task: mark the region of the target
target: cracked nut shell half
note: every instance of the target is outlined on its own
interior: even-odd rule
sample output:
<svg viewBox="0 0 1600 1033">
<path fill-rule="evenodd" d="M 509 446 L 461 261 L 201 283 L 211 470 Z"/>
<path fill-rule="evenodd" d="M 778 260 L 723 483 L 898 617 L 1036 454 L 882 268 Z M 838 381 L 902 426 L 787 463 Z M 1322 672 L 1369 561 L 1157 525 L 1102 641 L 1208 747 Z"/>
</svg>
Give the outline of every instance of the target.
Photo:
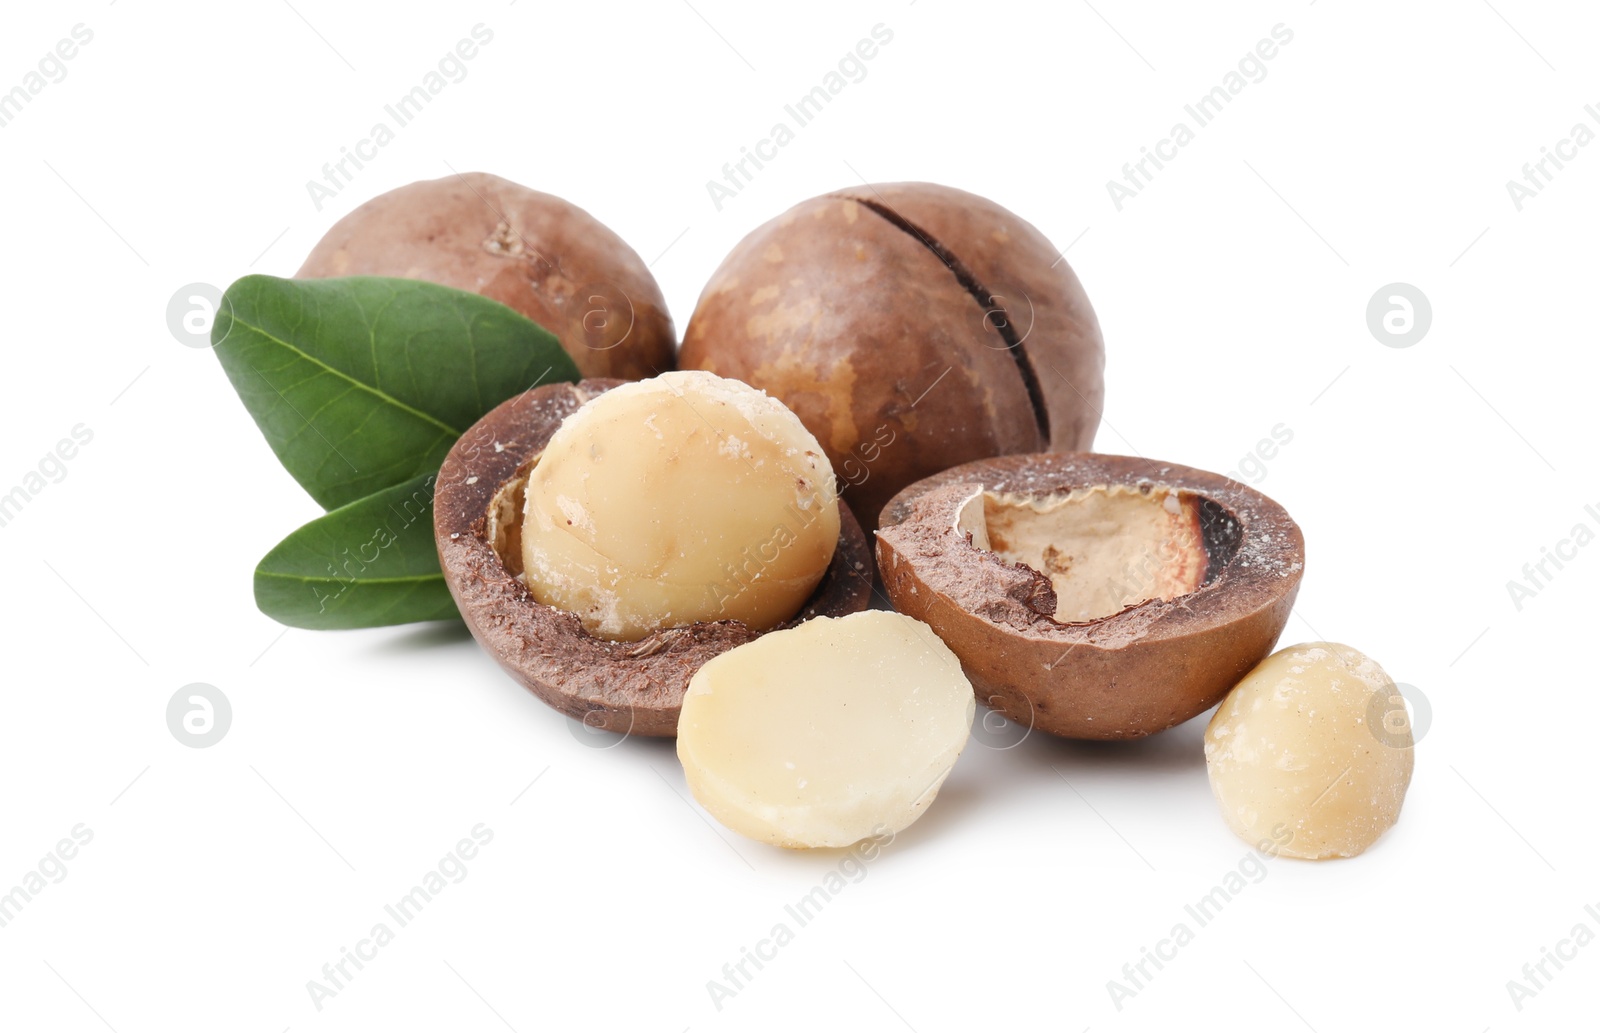
<svg viewBox="0 0 1600 1033">
<path fill-rule="evenodd" d="M 624 734 L 666 737 L 675 736 L 680 706 L 692 674 L 707 660 L 761 635 L 739 621 L 725 620 L 664 629 L 635 642 L 613 642 L 588 635 L 574 614 L 535 602 L 519 577 L 522 572 L 520 532 L 527 475 L 562 421 L 584 403 L 624 381 L 593 378 L 576 384 L 554 384 L 531 389 L 501 404 L 471 428 L 450 451 L 441 468 L 435 492 L 435 537 L 445 579 L 465 622 L 478 641 L 509 674 L 554 709 L 593 728 Z M 817 615 L 838 617 L 867 608 L 873 581 L 869 549 L 861 528 L 841 502 L 841 537 L 826 575 L 798 614 L 776 627 L 785 629 Z"/>
<path fill-rule="evenodd" d="M 895 609 L 927 622 L 962 661 L 980 702 L 1026 726 L 1070 739 L 1137 739 L 1188 720 L 1212 706 L 1271 651 L 1290 614 L 1304 568 L 1304 543 L 1300 529 L 1281 506 L 1255 490 L 1218 474 L 1140 458 L 1074 453 L 1004 456 L 965 464 L 915 483 L 895 496 L 882 513 L 876 548 L 880 574 Z"/>
</svg>

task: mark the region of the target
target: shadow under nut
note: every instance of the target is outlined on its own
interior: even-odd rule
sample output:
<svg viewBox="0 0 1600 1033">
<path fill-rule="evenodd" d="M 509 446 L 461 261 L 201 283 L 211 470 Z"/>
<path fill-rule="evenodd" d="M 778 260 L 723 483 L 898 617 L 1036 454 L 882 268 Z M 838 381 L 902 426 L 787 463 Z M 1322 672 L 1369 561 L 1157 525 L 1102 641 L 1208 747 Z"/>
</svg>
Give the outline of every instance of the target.
<svg viewBox="0 0 1600 1033">
<path fill-rule="evenodd" d="M 880 574 L 894 608 L 928 622 L 961 660 L 981 702 L 1024 725 L 1064 737 L 1090 739 L 1135 739 L 1178 724 L 1207 710 L 1271 651 L 1288 619 L 1304 570 L 1304 539 L 1284 508 L 1265 496 L 1221 475 L 1141 458 L 1069 453 L 1008 456 L 970 463 L 920 481 L 898 494 L 883 511 L 876 547 Z M 953 525 L 962 503 L 979 491 L 1043 498 L 1110 484 L 1146 491 L 1166 489 L 1193 497 L 1203 519 L 1208 572 L 1198 588 L 1168 600 L 1152 598 L 1096 619 L 1066 622 L 1054 619 L 1055 595 L 1047 576 L 978 547 Z"/>
<path fill-rule="evenodd" d="M 613 642 L 588 635 L 575 615 L 536 602 L 520 579 L 520 546 L 505 549 L 506 535 L 501 535 L 505 560 L 490 541 L 490 511 L 505 488 L 525 476 L 563 420 L 588 400 L 624 382 L 598 379 L 538 387 L 502 403 L 465 433 L 442 463 L 435 494 L 435 535 L 445 580 L 470 631 L 503 669 L 552 708 L 591 727 L 622 734 L 662 737 L 675 736 L 680 706 L 690 678 L 709 659 L 762 635 L 739 621 L 719 621 L 661 630 L 636 642 Z M 827 573 L 799 613 L 778 627 L 791 627 L 815 615 L 840 616 L 867 608 L 872 584 L 871 554 L 862 530 L 842 503 L 840 540 Z M 520 519 L 519 488 L 506 509 Z"/>
</svg>

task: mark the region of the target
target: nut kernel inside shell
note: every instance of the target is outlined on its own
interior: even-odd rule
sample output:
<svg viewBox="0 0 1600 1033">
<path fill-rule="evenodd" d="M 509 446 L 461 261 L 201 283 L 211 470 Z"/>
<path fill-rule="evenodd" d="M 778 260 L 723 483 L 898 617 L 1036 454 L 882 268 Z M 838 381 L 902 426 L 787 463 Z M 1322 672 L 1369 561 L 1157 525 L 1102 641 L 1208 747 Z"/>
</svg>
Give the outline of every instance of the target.
<svg viewBox="0 0 1600 1033">
<path fill-rule="evenodd" d="M 961 507 L 956 520 L 957 530 L 971 535 L 972 544 L 1008 562 L 1026 566 L 1048 577 L 1057 597 L 1054 619 L 1062 623 L 1088 622 L 1152 599 L 1168 601 L 1197 590 L 1205 581 L 1210 566 L 1202 524 L 1200 497 L 1162 485 L 1095 485 L 1046 496 L 979 490 Z"/>
<path fill-rule="evenodd" d="M 1214 706 L 1250 669 L 1269 654 L 1290 613 L 1304 567 L 1304 537 L 1283 507 L 1248 486 L 1214 473 L 1142 457 L 1045 453 L 991 458 L 953 468 L 909 486 L 886 506 L 877 535 L 877 554 L 886 594 L 894 606 L 927 622 L 960 658 L 982 701 L 1006 716 L 1041 731 L 1072 738 L 1129 740 L 1170 728 Z M 1110 485 L 1126 485 L 1140 493 L 1177 492 L 1180 504 L 1193 504 L 1207 564 L 1201 585 L 1169 600 L 1154 598 L 1088 621 L 1058 621 L 1056 586 L 1044 573 L 977 546 L 961 527 L 961 513 L 981 492 L 1045 499 Z"/>
<path fill-rule="evenodd" d="M 793 616 L 814 590 L 831 562 L 840 529 L 833 472 L 814 437 L 785 406 L 752 387 L 699 371 L 684 371 L 616 388 L 584 405 L 563 422 L 528 475 L 521 538 L 525 582 L 536 601 L 576 614 L 589 634 L 617 641 L 635 641 L 663 628 L 733 618 L 760 632 Z"/>
<path fill-rule="evenodd" d="M 491 499 L 486 513 L 485 536 L 487 542 L 509 574 L 520 578 L 524 573 L 522 536 L 522 526 L 526 500 L 526 487 L 529 474 L 537 461 L 536 455 L 498 488 Z"/>
<path fill-rule="evenodd" d="M 534 602 L 520 575 L 521 486 L 563 419 L 586 402 L 622 385 L 616 380 L 586 380 L 578 384 L 546 384 L 500 404 L 462 436 L 442 463 L 434 503 L 434 535 L 447 585 L 473 635 L 510 677 L 557 711 L 590 728 L 637 736 L 672 737 L 676 734 L 680 704 L 692 675 L 706 660 L 760 635 L 739 621 L 727 620 L 662 630 L 637 643 L 611 642 L 588 635 L 574 614 Z M 840 616 L 866 608 L 871 593 L 870 556 L 863 534 L 845 506 L 837 504 L 841 530 L 830 567 L 793 621 L 819 615 Z"/>
<path fill-rule="evenodd" d="M 819 617 L 791 629 L 774 632 L 708 661 L 693 677 L 683 703 L 677 749 L 694 797 L 724 825 L 753 839 L 787 847 L 844 847 L 871 836 L 895 832 L 912 823 L 929 805 L 967 742 L 976 705 L 971 687 L 952 652 L 919 620 L 886 611 L 868 611 L 837 619 Z"/>
</svg>

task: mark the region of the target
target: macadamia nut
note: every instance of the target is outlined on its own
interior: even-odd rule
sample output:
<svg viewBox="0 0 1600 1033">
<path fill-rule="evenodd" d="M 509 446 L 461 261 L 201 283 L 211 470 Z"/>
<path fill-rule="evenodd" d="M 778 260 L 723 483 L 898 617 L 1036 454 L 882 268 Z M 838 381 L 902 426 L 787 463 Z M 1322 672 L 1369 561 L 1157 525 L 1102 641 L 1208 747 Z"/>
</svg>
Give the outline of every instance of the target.
<svg viewBox="0 0 1600 1033">
<path fill-rule="evenodd" d="M 754 839 L 791 848 L 848 846 L 869 836 L 894 833 L 914 822 L 931 802 L 967 742 L 975 708 L 974 693 L 955 656 L 925 623 L 893 612 L 868 611 L 836 619 L 818 617 L 794 628 L 773 632 L 710 660 L 692 678 L 681 712 L 676 748 L 695 798 L 724 825 Z"/>
<path fill-rule="evenodd" d="M 953 468 L 910 485 L 886 506 L 876 538 L 878 569 L 890 604 L 925 621 L 962 661 L 965 672 L 989 708 L 1030 729 L 1070 738 L 1107 740 L 1140 738 L 1177 725 L 1217 705 L 1249 670 L 1271 653 L 1290 614 L 1304 569 L 1305 547 L 1300 529 L 1282 507 L 1253 489 L 1217 474 L 1152 459 L 1080 453 L 998 456 Z"/>
<path fill-rule="evenodd" d="M 784 405 L 746 384 L 702 372 L 669 372 L 650 380 L 624 385 L 595 398 L 564 420 L 528 477 L 522 539 L 526 583 L 536 601 L 577 614 L 590 635 L 631 642 L 663 628 L 731 618 L 763 631 L 795 615 L 822 578 L 839 540 L 840 522 L 833 472 L 816 440 Z"/>
<path fill-rule="evenodd" d="M 1088 295 L 1060 251 L 1032 224 L 992 200 L 931 182 L 863 184 L 803 202 L 750 233 L 729 254 L 707 283 L 684 335 L 678 359 L 681 368 L 707 370 L 761 387 L 786 403 L 818 437 L 845 486 L 844 497 L 870 534 L 889 499 L 915 481 L 964 462 L 1014 453 L 1089 450 L 1104 406 L 1102 337 Z"/>
<path fill-rule="evenodd" d="M 1224 700 L 1206 730 L 1205 751 L 1212 789 L 1231 828 L 1250 844 L 1277 843 L 1276 852 L 1304 860 L 1359 855 L 1396 822 L 1414 767 L 1413 739 L 1409 724 L 1399 730 L 1381 723 L 1381 715 L 1393 712 L 1397 687 L 1376 662 L 1348 646 L 1326 642 L 1303 644 L 1278 651 L 1255 667 Z"/>
<path fill-rule="evenodd" d="M 636 379 L 673 366 L 676 334 L 661 291 L 644 260 L 624 241 L 587 212 L 569 202 L 486 173 L 468 172 L 403 186 L 369 200 L 338 221 L 310 253 L 296 278 L 382 276 L 424 280 L 480 294 L 510 307 L 555 335 L 585 377 Z"/>
</svg>

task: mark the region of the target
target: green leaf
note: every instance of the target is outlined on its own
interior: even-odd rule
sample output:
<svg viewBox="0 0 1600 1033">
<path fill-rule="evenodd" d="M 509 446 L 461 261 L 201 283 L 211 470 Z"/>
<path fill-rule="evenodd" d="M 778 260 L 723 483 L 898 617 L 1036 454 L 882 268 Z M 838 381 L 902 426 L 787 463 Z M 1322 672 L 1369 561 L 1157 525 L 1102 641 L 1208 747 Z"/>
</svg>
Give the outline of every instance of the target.
<svg viewBox="0 0 1600 1033">
<path fill-rule="evenodd" d="M 262 612 L 288 626 L 316 629 L 346 629 L 455 618 L 458 613 L 440 570 L 433 533 L 432 505 L 435 474 L 425 474 L 325 514 L 292 533 L 262 559 L 255 572 L 255 598 Z"/>
<path fill-rule="evenodd" d="M 579 372 L 553 335 L 508 307 L 475 294 L 420 281 L 371 277 L 297 281 L 253 274 L 234 283 L 225 294 L 211 331 L 214 349 L 234 387 L 284 467 L 324 508 L 333 509 L 437 469 L 451 446 L 475 421 L 500 402 L 539 383 L 578 380 Z"/>
</svg>

